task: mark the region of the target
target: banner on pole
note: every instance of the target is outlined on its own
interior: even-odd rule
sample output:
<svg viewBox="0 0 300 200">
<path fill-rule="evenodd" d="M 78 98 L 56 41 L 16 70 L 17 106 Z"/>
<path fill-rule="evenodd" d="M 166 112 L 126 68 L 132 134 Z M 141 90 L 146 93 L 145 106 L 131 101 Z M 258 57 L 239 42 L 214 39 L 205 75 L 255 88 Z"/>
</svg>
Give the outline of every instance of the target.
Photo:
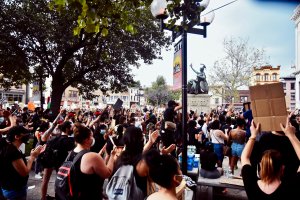
<svg viewBox="0 0 300 200">
<path fill-rule="evenodd" d="M 176 44 L 174 46 L 174 52 L 173 69 L 173 90 L 176 90 L 181 89 L 182 83 L 182 49 L 182 40 L 181 40 Z"/>
</svg>

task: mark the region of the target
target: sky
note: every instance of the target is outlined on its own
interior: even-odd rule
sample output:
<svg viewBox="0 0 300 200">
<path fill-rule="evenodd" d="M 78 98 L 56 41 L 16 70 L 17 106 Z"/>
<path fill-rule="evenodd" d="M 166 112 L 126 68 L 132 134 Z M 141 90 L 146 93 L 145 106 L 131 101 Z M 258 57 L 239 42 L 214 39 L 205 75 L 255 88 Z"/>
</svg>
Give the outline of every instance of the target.
<svg viewBox="0 0 300 200">
<path fill-rule="evenodd" d="M 294 2 L 290 3 L 255 0 L 239 0 L 227 6 L 215 11 L 215 16 L 214 20 L 207 28 L 207 38 L 204 38 L 200 35 L 188 34 L 187 53 L 187 62 L 189 67 L 191 63 L 197 68 L 203 62 L 207 68 L 206 74 L 209 74 L 209 70 L 213 67 L 214 62 L 224 57 L 223 46 L 224 39 L 232 37 L 237 38 L 248 39 L 249 46 L 259 49 L 265 49 L 268 60 L 270 65 L 275 66 L 281 65 L 280 77 L 290 75 L 295 69 L 291 68 L 295 63 L 295 23 L 291 19 L 292 14 L 298 3 Z M 173 45 L 168 52 L 162 48 L 162 60 L 154 60 L 152 65 L 146 65 L 141 60 L 141 66 L 137 69 L 133 67 L 134 80 L 140 80 L 142 86 L 149 86 L 156 80 L 157 76 L 164 76 L 168 85 L 173 85 L 173 76 L 172 71 L 174 51 Z M 210 4 L 203 13 L 221 6 L 233 0 L 210 0 Z M 188 67 L 188 80 L 196 77 L 195 73 Z M 167 30 L 164 34 L 170 34 Z"/>
</svg>

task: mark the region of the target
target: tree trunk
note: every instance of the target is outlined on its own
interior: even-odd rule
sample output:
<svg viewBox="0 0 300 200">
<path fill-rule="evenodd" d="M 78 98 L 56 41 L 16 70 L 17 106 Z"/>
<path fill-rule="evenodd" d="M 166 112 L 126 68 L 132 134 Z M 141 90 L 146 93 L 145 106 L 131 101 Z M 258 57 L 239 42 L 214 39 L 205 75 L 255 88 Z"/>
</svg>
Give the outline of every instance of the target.
<svg viewBox="0 0 300 200">
<path fill-rule="evenodd" d="M 62 82 L 58 81 L 56 81 L 53 77 L 52 85 L 51 83 L 52 87 L 51 102 L 50 110 L 51 109 L 54 115 L 57 115 L 59 112 L 61 103 L 62 95 L 65 89 Z"/>
</svg>

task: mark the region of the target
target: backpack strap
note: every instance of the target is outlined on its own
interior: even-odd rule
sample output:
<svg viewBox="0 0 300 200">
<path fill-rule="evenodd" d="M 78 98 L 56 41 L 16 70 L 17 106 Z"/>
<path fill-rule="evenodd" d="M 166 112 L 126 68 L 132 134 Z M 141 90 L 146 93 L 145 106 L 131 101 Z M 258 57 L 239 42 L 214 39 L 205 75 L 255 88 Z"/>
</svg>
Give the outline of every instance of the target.
<svg viewBox="0 0 300 200">
<path fill-rule="evenodd" d="M 74 165 L 84 154 L 89 152 L 90 151 L 85 149 L 81 151 L 74 157 L 73 162 Z M 69 156 L 71 154 L 70 152 Z"/>
<path fill-rule="evenodd" d="M 74 165 L 84 154 L 89 152 L 90 151 L 85 149 L 83 150 L 82 150 L 78 153 L 77 154 L 74 158 L 72 162 Z M 65 160 L 65 161 L 69 161 L 71 155 L 73 151 L 71 151 L 68 155 L 66 159 Z"/>
</svg>

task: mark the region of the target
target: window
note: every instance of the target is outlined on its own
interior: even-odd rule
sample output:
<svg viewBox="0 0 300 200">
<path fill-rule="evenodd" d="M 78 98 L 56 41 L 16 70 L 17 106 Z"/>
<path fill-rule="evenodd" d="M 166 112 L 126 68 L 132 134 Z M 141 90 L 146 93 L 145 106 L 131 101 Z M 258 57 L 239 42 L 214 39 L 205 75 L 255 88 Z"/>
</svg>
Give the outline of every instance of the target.
<svg viewBox="0 0 300 200">
<path fill-rule="evenodd" d="M 260 74 L 256 74 L 256 81 L 260 81 Z"/>
<path fill-rule="evenodd" d="M 272 75 L 272 80 L 275 81 L 277 80 L 277 74 L 275 73 L 273 74 Z"/>
<path fill-rule="evenodd" d="M 291 93 L 291 100 L 295 100 L 295 93 L 293 93 L 295 92 Z"/>
<path fill-rule="evenodd" d="M 219 98 L 215 98 L 215 104 L 219 104 Z"/>
<path fill-rule="evenodd" d="M 79 92 L 75 91 L 70 90 L 69 93 L 69 97 L 72 98 L 77 98 L 78 97 L 78 93 Z"/>
<path fill-rule="evenodd" d="M 291 83 L 291 84 L 290 87 L 291 85 L 291 90 L 295 90 L 295 83 Z"/>
<path fill-rule="evenodd" d="M 248 97 L 246 96 L 241 96 L 240 98 L 240 102 L 245 103 L 243 102 L 248 102 Z"/>
<path fill-rule="evenodd" d="M 268 81 L 269 79 L 269 75 L 270 74 L 266 73 L 264 75 L 264 81 Z"/>
<path fill-rule="evenodd" d="M 282 83 L 283 89 L 286 90 L 286 83 Z"/>
</svg>

